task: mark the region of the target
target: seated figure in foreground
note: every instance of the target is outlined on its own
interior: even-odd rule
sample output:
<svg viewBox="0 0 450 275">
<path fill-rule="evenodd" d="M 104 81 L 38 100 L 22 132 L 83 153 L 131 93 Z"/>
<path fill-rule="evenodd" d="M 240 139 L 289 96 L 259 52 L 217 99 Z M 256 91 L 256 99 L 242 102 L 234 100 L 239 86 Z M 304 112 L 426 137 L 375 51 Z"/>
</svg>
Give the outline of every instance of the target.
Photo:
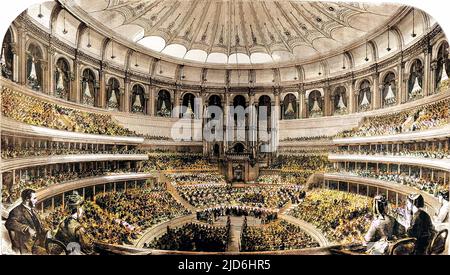
<svg viewBox="0 0 450 275">
<path fill-rule="evenodd" d="M 387 249 L 389 244 L 388 241 L 394 240 L 399 236 L 403 235 L 406 229 L 393 217 L 387 213 L 388 207 L 388 203 L 385 197 L 381 195 L 374 197 L 373 208 L 374 218 L 369 229 L 364 238 L 368 248 L 368 252 L 372 254 L 384 254 Z"/>
<path fill-rule="evenodd" d="M 412 194 L 408 196 L 407 205 L 407 212 L 409 215 L 410 222 L 407 226 L 407 233 L 409 237 L 417 238 L 414 254 L 420 255 L 425 254 L 428 247 L 435 233 L 435 229 L 432 222 L 431 217 L 422 209 L 425 205 L 423 196 L 419 194 Z"/>
</svg>

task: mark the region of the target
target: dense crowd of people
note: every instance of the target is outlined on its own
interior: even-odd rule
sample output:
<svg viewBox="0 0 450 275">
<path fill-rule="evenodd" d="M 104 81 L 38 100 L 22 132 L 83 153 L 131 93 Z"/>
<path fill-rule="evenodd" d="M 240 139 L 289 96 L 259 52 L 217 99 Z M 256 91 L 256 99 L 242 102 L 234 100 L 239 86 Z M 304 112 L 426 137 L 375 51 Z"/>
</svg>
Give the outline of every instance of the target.
<svg viewBox="0 0 450 275">
<path fill-rule="evenodd" d="M 196 213 L 197 220 L 206 222 L 211 224 L 218 220 L 219 217 L 224 216 L 249 216 L 261 219 L 261 223 L 264 224 L 277 219 L 278 212 L 272 210 L 254 207 L 240 206 L 220 206 L 218 207 L 213 207 L 200 210 Z"/>
<path fill-rule="evenodd" d="M 358 149 L 355 148 L 351 149 L 342 149 L 334 150 L 333 153 L 348 154 L 368 155 L 391 156 L 398 156 L 417 157 L 421 158 L 440 159 L 446 159 L 450 158 L 450 153 L 448 150 L 440 149 L 433 150 L 431 149 L 423 150 L 419 150 L 407 149 L 403 148 L 398 151 L 375 150 L 363 149 Z"/>
<path fill-rule="evenodd" d="M 429 193 L 435 195 L 440 191 L 449 189 L 448 183 L 444 184 L 441 184 L 436 181 L 432 181 L 423 177 L 421 178 L 419 174 L 413 173 L 410 175 L 400 172 L 385 171 L 379 170 L 378 172 L 373 170 L 368 170 L 355 169 L 351 170 L 338 170 L 339 173 L 343 173 L 354 176 L 365 177 L 377 179 L 403 185 L 410 186 L 415 188 Z"/>
<path fill-rule="evenodd" d="M 210 163 L 205 159 L 201 153 L 182 153 L 160 152 L 153 152 L 148 154 L 149 160 L 143 162 L 143 167 L 144 171 L 165 170 L 174 170 L 181 169 L 186 171 L 193 170 L 193 171 L 200 170 L 217 170 L 217 167 Z"/>
<path fill-rule="evenodd" d="M 310 223 L 314 225 L 331 241 L 344 244 L 358 242 L 362 242 L 364 235 L 370 224 L 370 216 L 371 198 L 355 194 L 334 190 L 316 189 L 308 193 L 298 206 L 288 211 L 287 214 Z"/>
<path fill-rule="evenodd" d="M 149 243 L 145 243 L 144 247 L 147 248 L 167 250 L 190 251 L 219 252 L 224 252 L 227 247 L 228 241 L 230 237 L 230 225 L 229 223 L 224 227 L 213 226 L 194 223 L 188 223 L 179 228 L 167 228 L 167 232 L 165 234 Z"/>
<path fill-rule="evenodd" d="M 69 181 L 78 179 L 91 177 L 98 176 L 110 175 L 122 173 L 126 173 L 135 172 L 135 170 L 131 168 L 120 168 L 116 169 L 106 168 L 100 169 L 87 169 L 79 171 L 57 171 L 43 175 L 35 176 L 31 175 L 25 176 L 27 177 L 18 178 L 15 185 L 12 185 L 12 181 L 8 183 L 4 182 L 2 186 L 2 203 L 11 203 L 20 198 L 20 194 L 24 189 L 29 188 L 36 190 L 47 187 L 52 185 L 59 184 Z"/>
<path fill-rule="evenodd" d="M 174 186 L 191 185 L 226 185 L 226 183 L 223 175 L 222 175 L 217 172 L 213 172 L 207 173 L 201 172 L 195 173 L 181 172 L 179 173 L 170 173 L 166 174 L 170 181 Z"/>
<path fill-rule="evenodd" d="M 299 186 L 263 186 L 239 188 L 234 188 L 230 186 L 178 186 L 177 189 L 181 196 L 192 205 L 198 208 L 206 208 L 227 205 L 241 205 L 265 208 L 280 208 L 289 202 L 296 203 L 301 200 L 304 195 L 303 187 Z"/>
<path fill-rule="evenodd" d="M 149 189 L 131 189 L 124 192 L 113 191 L 96 195 L 93 201 L 85 201 L 83 205 L 84 213 L 81 223 L 86 230 L 91 240 L 103 242 L 110 244 L 132 244 L 140 235 L 143 231 L 155 224 L 172 219 L 176 217 L 189 214 L 189 211 L 180 204 L 166 191 L 156 191 Z M 55 230 L 63 219 L 68 214 L 66 209 L 58 208 L 43 219 L 47 227 Z"/>
<path fill-rule="evenodd" d="M 269 165 L 268 169 L 279 169 L 283 171 L 294 171 L 309 170 L 318 171 L 323 170 L 329 167 L 330 163 L 326 154 L 322 155 L 280 155 Z"/>
<path fill-rule="evenodd" d="M 110 115 L 99 114 L 82 111 L 62 106 L 52 103 L 8 89 L 1 90 L 2 104 L 2 114 L 6 117 L 25 123 L 36 126 L 40 126 L 60 130 L 92 134 L 123 136 L 136 136 L 136 133 L 125 128 L 114 121 Z"/>
<path fill-rule="evenodd" d="M 322 136 L 317 136 L 293 137 L 288 137 L 283 139 L 282 141 L 317 141 L 332 140 L 333 137 L 331 136 L 320 135 Z"/>
<path fill-rule="evenodd" d="M 1 155 L 1 159 L 23 158 L 39 156 L 65 155 L 98 154 L 145 154 L 145 150 L 135 149 L 136 148 L 131 149 L 119 148 L 121 149 L 113 148 L 108 150 L 96 149 L 87 149 L 49 148 L 18 147 L 16 146 L 2 146 Z"/>
<path fill-rule="evenodd" d="M 448 124 L 450 116 L 449 109 L 450 99 L 446 99 L 434 103 L 395 113 L 384 115 L 369 117 L 365 117 L 361 125 L 357 128 L 339 133 L 336 137 L 359 137 L 370 136 L 391 135 L 403 133 L 430 129 L 442 126 Z"/>
<path fill-rule="evenodd" d="M 313 239 L 299 227 L 282 220 L 278 220 L 263 226 L 247 226 L 244 221 L 241 237 L 241 251 L 264 251 L 285 250 L 300 249 L 314 247 L 318 247 L 319 243 Z"/>
</svg>

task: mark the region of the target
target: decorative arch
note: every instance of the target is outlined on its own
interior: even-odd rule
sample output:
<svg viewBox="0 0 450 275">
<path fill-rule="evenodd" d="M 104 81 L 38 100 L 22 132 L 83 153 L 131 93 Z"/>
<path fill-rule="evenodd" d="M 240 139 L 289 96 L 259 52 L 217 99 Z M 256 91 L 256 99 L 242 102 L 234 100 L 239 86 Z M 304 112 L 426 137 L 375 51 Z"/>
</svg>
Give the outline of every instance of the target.
<svg viewBox="0 0 450 275">
<path fill-rule="evenodd" d="M 268 118 L 271 117 L 271 105 L 272 101 L 270 97 L 271 96 L 265 95 L 261 95 L 258 99 L 258 106 L 257 113 L 259 116 L 259 111 L 261 107 L 265 106 L 266 107 L 267 115 Z"/>
<path fill-rule="evenodd" d="M 333 113 L 334 115 L 338 115 L 347 114 L 348 112 L 348 101 L 347 90 L 345 86 L 340 85 L 333 90 L 331 100 L 332 98 L 333 108 Z"/>
<path fill-rule="evenodd" d="M 287 93 L 284 97 L 282 101 L 281 111 L 282 113 L 281 115 L 282 119 L 295 119 L 297 116 L 299 110 L 298 110 L 296 102 L 297 98 L 294 93 Z"/>
<path fill-rule="evenodd" d="M 90 68 L 86 68 L 83 70 L 82 77 L 81 94 L 80 98 L 82 103 L 86 105 L 93 106 L 98 106 L 97 101 L 98 85 L 96 77 L 96 75 L 92 69 Z"/>
<path fill-rule="evenodd" d="M 131 107 L 130 109 L 132 113 L 138 113 L 145 114 L 146 112 L 146 104 L 147 104 L 144 85 L 139 84 L 135 84 L 132 88 L 131 98 L 130 103 L 131 103 Z"/>
<path fill-rule="evenodd" d="M 10 80 L 14 80 L 14 72 L 15 68 L 14 63 L 14 54 L 13 47 L 14 39 L 14 35 L 12 31 L 12 28 L 8 28 L 3 40 L 1 51 L 0 63 L 1 69 L 1 75 L 6 78 Z"/>
<path fill-rule="evenodd" d="M 159 90 L 157 95 L 156 110 L 156 115 L 160 117 L 170 117 L 172 112 L 171 113 L 172 107 L 171 94 L 168 90 L 162 89 L 160 90 Z"/>
<path fill-rule="evenodd" d="M 395 33 L 395 37 L 396 37 L 399 49 L 398 49 L 399 51 L 403 50 L 404 45 L 405 45 L 404 41 L 404 37 L 403 37 L 402 33 L 397 26 L 391 26 L 391 30 L 394 35 Z"/>
<path fill-rule="evenodd" d="M 383 78 L 382 79 L 383 87 L 381 91 L 381 105 L 382 107 L 386 107 L 394 105 L 397 103 L 397 94 L 396 75 L 394 71 L 390 71 L 386 73 L 385 73 Z"/>
<path fill-rule="evenodd" d="M 358 87 L 357 96 L 358 111 L 366 111 L 371 109 L 372 103 L 372 83 L 367 79 L 363 79 L 359 82 L 358 82 L 356 87 Z"/>
<path fill-rule="evenodd" d="M 446 90 L 449 86 L 448 73 L 450 69 L 449 52 L 449 44 L 447 41 L 443 41 L 440 45 L 437 52 L 436 61 L 437 66 L 435 72 L 435 82 L 434 84 L 437 92 L 441 92 Z"/>
<path fill-rule="evenodd" d="M 308 107 L 309 117 L 313 118 L 314 117 L 319 117 L 323 116 L 324 102 L 323 96 L 321 91 L 317 90 L 312 90 L 308 95 Z"/>
<path fill-rule="evenodd" d="M 120 109 L 121 101 L 121 96 L 120 98 L 121 92 L 121 87 L 120 82 L 117 78 L 113 77 L 110 77 L 107 82 L 106 101 L 106 105 L 108 109 L 114 110 L 118 110 Z"/>
<path fill-rule="evenodd" d="M 181 112 L 183 117 L 186 118 L 194 118 L 197 111 L 197 109 L 195 105 L 195 100 L 196 96 L 192 93 L 186 92 L 182 97 L 182 108 Z"/>
<path fill-rule="evenodd" d="M 71 84 L 71 68 L 69 60 L 65 57 L 60 57 L 56 60 L 54 76 L 55 82 L 54 93 L 56 97 L 61 98 L 69 101 L 69 97 L 71 88 L 70 82 Z"/>
<path fill-rule="evenodd" d="M 39 91 L 43 91 L 44 69 L 43 70 L 45 60 L 44 59 L 44 52 L 42 46 L 38 43 L 32 41 L 28 43 L 26 52 L 27 56 L 26 69 L 27 85 L 34 90 Z"/>
<path fill-rule="evenodd" d="M 417 58 L 412 61 L 409 69 L 408 88 L 408 100 L 414 100 L 423 97 L 422 86 L 423 88 L 423 62 L 418 58 Z"/>
<path fill-rule="evenodd" d="M 268 96 L 270 98 L 271 102 L 274 102 L 275 100 L 274 95 L 273 93 L 269 93 L 265 92 L 266 93 L 259 93 L 255 94 L 255 101 L 259 101 L 260 98 L 264 96 Z"/>
</svg>

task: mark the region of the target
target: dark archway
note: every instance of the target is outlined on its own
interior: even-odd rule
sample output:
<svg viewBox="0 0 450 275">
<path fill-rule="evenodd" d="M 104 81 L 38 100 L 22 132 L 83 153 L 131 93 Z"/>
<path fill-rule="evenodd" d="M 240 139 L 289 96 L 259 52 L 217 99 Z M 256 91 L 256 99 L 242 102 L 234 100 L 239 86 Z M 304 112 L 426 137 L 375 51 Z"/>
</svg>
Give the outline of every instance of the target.
<svg viewBox="0 0 450 275">
<path fill-rule="evenodd" d="M 42 84 L 43 86 L 43 68 L 42 64 L 43 60 L 43 53 L 41 49 L 38 45 L 32 43 L 28 46 L 27 53 L 27 62 L 26 66 L 27 76 L 27 85 L 34 90 L 39 91 L 43 90 Z"/>
<path fill-rule="evenodd" d="M 85 69 L 83 72 L 82 76 L 81 95 L 81 102 L 86 105 L 92 106 L 96 106 L 97 96 L 97 83 L 96 78 L 94 72 L 90 69 Z"/>
<path fill-rule="evenodd" d="M 318 117 L 323 116 L 323 110 L 324 104 L 323 99 L 321 94 L 319 90 L 315 90 L 311 92 L 310 93 L 308 97 L 308 105 L 309 117 Z"/>
<path fill-rule="evenodd" d="M 423 69 L 422 62 L 418 59 L 416 59 L 412 64 L 410 71 L 408 83 L 408 100 L 414 100 L 423 97 L 422 87 L 423 83 Z"/>
<path fill-rule="evenodd" d="M 132 113 L 140 113 L 145 114 L 146 107 L 145 92 L 144 87 L 138 84 L 135 84 L 132 89 L 131 102 L 130 100 L 131 105 L 130 109 Z"/>
<path fill-rule="evenodd" d="M 445 41 L 439 48 L 437 58 L 437 67 L 435 73 L 435 84 L 436 92 L 440 92 L 445 90 L 449 87 L 448 74 L 448 73 L 450 69 L 449 52 L 449 44 Z"/>
<path fill-rule="evenodd" d="M 156 115 L 162 117 L 170 117 L 171 115 L 172 105 L 171 100 L 171 96 L 169 92 L 165 90 L 160 90 L 158 93 L 158 97 L 157 102 Z"/>
<path fill-rule="evenodd" d="M 296 98 L 294 94 L 290 93 L 284 97 L 282 108 L 282 119 L 295 119 L 297 116 L 297 109 Z"/>
<path fill-rule="evenodd" d="M 371 86 L 370 82 L 366 79 L 361 82 L 359 89 L 357 101 L 358 105 L 358 111 L 366 111 L 371 109 L 371 103 L 372 97 Z"/>
<path fill-rule="evenodd" d="M 333 114 L 335 115 L 339 115 L 346 114 L 348 111 L 348 103 L 346 89 L 344 86 L 339 86 L 334 90 L 332 98 L 333 100 Z"/>
<path fill-rule="evenodd" d="M 397 95 L 396 78 L 394 72 L 390 72 L 384 77 L 383 81 L 383 85 L 381 103 L 382 101 L 382 107 L 386 107 L 391 106 L 397 103 Z"/>
<path fill-rule="evenodd" d="M 2 76 L 7 79 L 12 80 L 14 79 L 14 55 L 12 46 L 13 40 L 12 33 L 10 29 L 8 29 L 4 37 L 1 52 L 0 63 Z"/>
<path fill-rule="evenodd" d="M 195 96 L 191 93 L 187 93 L 183 96 L 182 103 L 182 108 L 181 113 L 184 118 L 194 118 L 197 110 L 196 111 L 195 100 Z"/>
<path fill-rule="evenodd" d="M 59 58 L 56 63 L 55 76 L 55 96 L 62 99 L 69 100 L 70 90 L 70 66 L 68 61 L 64 58 Z"/>
<path fill-rule="evenodd" d="M 107 108 L 113 110 L 119 110 L 120 108 L 120 81 L 115 78 L 110 78 L 107 85 L 107 99 L 106 97 L 107 103 Z"/>
</svg>

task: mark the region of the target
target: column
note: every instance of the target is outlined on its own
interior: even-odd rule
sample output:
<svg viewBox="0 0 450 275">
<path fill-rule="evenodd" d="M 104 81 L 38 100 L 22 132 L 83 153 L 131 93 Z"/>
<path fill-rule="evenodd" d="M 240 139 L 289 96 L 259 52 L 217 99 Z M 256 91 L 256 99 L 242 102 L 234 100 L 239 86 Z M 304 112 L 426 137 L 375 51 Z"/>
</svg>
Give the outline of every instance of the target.
<svg viewBox="0 0 450 275">
<path fill-rule="evenodd" d="M 430 64 L 431 70 L 431 75 L 430 80 L 428 93 L 424 95 L 431 95 L 436 93 L 436 84 L 435 86 L 436 80 L 436 72 L 438 65 L 437 60 L 433 60 Z M 425 66 L 424 70 L 428 69 Z M 427 92 L 426 90 L 425 92 Z"/>
<path fill-rule="evenodd" d="M 373 79 L 372 98 L 372 103 L 373 109 L 379 109 L 381 106 L 381 98 L 382 84 L 379 84 L 379 74 L 378 72 L 372 75 Z"/>
<path fill-rule="evenodd" d="M 25 33 L 23 28 L 20 27 L 18 30 L 19 35 L 18 36 L 18 51 L 19 53 L 18 57 L 19 61 L 18 72 L 19 70 L 18 80 L 19 84 L 23 85 L 24 87 L 27 83 L 27 79 L 26 64 L 27 60 L 26 47 L 26 33 Z"/>
<path fill-rule="evenodd" d="M 328 86 L 324 88 L 324 94 L 323 98 L 324 100 L 323 115 L 326 116 L 330 116 L 331 114 L 331 90 L 329 86 Z"/>
<path fill-rule="evenodd" d="M 151 85 L 148 86 L 150 99 L 149 102 L 148 108 L 148 112 L 147 114 L 151 116 L 155 116 L 156 113 L 155 108 L 156 107 L 155 102 L 155 98 L 156 88 Z"/>
<path fill-rule="evenodd" d="M 106 89 L 105 76 L 105 72 L 103 68 L 102 67 L 99 71 L 99 88 L 97 98 L 98 98 L 97 107 L 104 108 L 105 108 L 106 104 Z"/>
<path fill-rule="evenodd" d="M 72 87 L 71 89 L 71 93 L 69 96 L 69 100 L 73 101 L 77 103 L 80 103 L 80 94 L 82 81 L 82 77 L 80 67 L 81 64 L 79 59 L 76 57 L 73 61 L 73 73 L 74 79 L 71 83 Z"/>
<path fill-rule="evenodd" d="M 355 100 L 356 95 L 354 93 L 354 83 L 353 78 L 349 83 L 348 88 L 349 86 L 348 96 L 348 100 L 349 98 L 347 105 L 350 114 L 355 112 L 356 103 L 355 105 L 356 100 Z"/>
<path fill-rule="evenodd" d="M 226 88 L 225 90 L 223 108 L 223 123 L 224 127 L 223 131 L 224 137 L 224 152 L 228 151 L 228 138 L 229 118 L 229 100 L 228 89 Z"/>
<path fill-rule="evenodd" d="M 297 117 L 295 118 L 304 118 L 303 112 L 305 103 L 305 92 L 304 87 L 301 83 L 299 86 L 299 87 L 297 99 Z"/>
<path fill-rule="evenodd" d="M 251 89 L 248 94 L 249 96 L 249 107 L 250 112 L 249 117 L 249 123 L 248 127 L 249 131 L 249 135 L 248 140 L 249 140 L 252 147 L 255 143 L 256 139 L 256 125 L 257 121 L 256 117 L 255 98 L 255 92 Z"/>
<path fill-rule="evenodd" d="M 48 78 L 47 84 L 47 88 L 48 94 L 54 96 L 54 85 L 55 81 L 54 77 L 55 73 L 55 49 L 50 45 L 48 49 L 47 56 L 47 62 L 48 75 L 47 80 Z"/>
<path fill-rule="evenodd" d="M 179 91 L 178 89 L 174 91 L 174 97 L 172 105 L 174 112 L 172 113 L 172 117 L 177 118 L 181 117 L 180 116 L 181 110 L 180 97 L 180 95 L 181 91 Z"/>
<path fill-rule="evenodd" d="M 130 95 L 131 93 L 130 88 L 131 90 L 130 83 L 130 79 L 127 74 L 124 80 L 124 84 L 123 99 L 121 102 L 121 107 L 123 112 L 130 112 Z"/>
<path fill-rule="evenodd" d="M 422 71 L 423 73 L 422 92 L 424 96 L 428 96 L 430 94 L 432 81 L 430 81 L 434 71 L 431 70 L 431 57 L 432 49 L 430 45 L 427 45 L 425 49 L 424 50 L 424 62 Z"/>
<path fill-rule="evenodd" d="M 405 72 L 404 71 L 404 62 L 400 62 L 398 65 L 398 71 L 397 90 L 397 104 L 399 104 L 403 103 L 407 101 L 407 80 L 406 82 L 407 77 L 404 76 Z"/>
</svg>

